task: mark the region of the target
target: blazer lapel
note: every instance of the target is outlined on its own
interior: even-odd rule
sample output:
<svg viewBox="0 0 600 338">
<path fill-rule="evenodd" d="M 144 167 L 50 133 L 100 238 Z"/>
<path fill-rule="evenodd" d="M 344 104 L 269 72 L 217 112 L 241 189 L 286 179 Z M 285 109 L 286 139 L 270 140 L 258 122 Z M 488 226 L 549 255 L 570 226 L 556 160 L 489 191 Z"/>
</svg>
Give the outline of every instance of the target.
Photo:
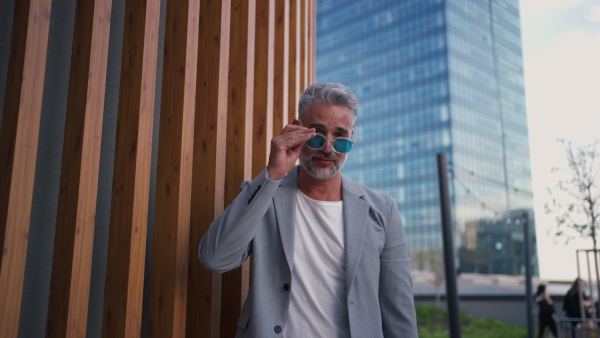
<svg viewBox="0 0 600 338">
<path fill-rule="evenodd" d="M 369 206 L 368 202 L 364 201 L 362 198 L 364 194 L 358 185 L 352 181 L 343 177 L 342 185 L 343 199 L 343 213 L 345 240 L 346 266 L 346 290 L 347 296 L 357 272 L 361 256 L 365 238 L 367 218 L 368 218 Z"/>
<path fill-rule="evenodd" d="M 369 208 L 369 204 L 361 198 L 365 195 L 359 185 L 352 181 L 343 177 L 342 185 L 343 203 L 343 212 L 345 243 L 346 265 L 346 292 L 348 292 L 356 275 L 362 252 L 365 236 Z M 291 272 L 293 268 L 293 263 L 295 232 L 295 221 L 297 189 L 297 177 L 298 167 L 282 180 L 281 186 L 274 196 L 274 201 L 275 211 L 283 248 L 286 260 Z"/>
<path fill-rule="evenodd" d="M 283 180 L 280 187 L 274 197 L 274 203 L 277 220 L 283 248 L 290 272 L 293 266 L 293 258 L 295 234 L 295 221 L 297 189 L 297 168 L 290 172 Z"/>
</svg>

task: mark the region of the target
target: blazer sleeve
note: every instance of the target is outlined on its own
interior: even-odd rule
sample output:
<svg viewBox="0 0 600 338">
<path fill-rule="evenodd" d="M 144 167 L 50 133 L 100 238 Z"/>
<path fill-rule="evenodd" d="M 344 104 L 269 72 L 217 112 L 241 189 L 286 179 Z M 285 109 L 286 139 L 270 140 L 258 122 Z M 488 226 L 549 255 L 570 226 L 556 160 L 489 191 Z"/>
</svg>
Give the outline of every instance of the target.
<svg viewBox="0 0 600 338">
<path fill-rule="evenodd" d="M 220 273 L 226 272 L 237 268 L 247 259 L 251 252 L 251 242 L 255 235 L 261 219 L 267 211 L 280 182 L 270 180 L 265 169 L 253 180 L 242 183 L 241 191 L 231 204 L 225 210 L 223 214 L 212 223 L 198 245 L 198 256 L 203 265 L 209 270 Z"/>
<path fill-rule="evenodd" d="M 391 197 L 391 203 L 389 221 L 386 229 L 385 244 L 380 257 L 380 277 L 379 294 L 384 337 L 418 337 L 416 317 L 413 294 L 413 288 L 410 267 L 410 263 L 407 252 L 407 244 L 402 221 L 395 202 Z"/>
</svg>

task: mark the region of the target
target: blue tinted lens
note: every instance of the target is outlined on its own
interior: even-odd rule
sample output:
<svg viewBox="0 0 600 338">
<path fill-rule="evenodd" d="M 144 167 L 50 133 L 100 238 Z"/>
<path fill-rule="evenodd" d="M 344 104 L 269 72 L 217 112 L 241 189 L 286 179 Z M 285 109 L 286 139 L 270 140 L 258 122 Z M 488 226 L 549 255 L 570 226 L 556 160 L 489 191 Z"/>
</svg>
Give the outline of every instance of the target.
<svg viewBox="0 0 600 338">
<path fill-rule="evenodd" d="M 333 141 L 332 146 L 335 152 L 340 153 L 345 153 L 350 151 L 353 146 L 353 142 L 349 139 L 337 139 Z M 324 147 L 327 141 L 327 140 L 323 135 L 317 134 L 317 135 L 304 143 L 309 147 L 314 150 L 318 150 Z"/>
<path fill-rule="evenodd" d="M 326 141 L 325 137 L 322 135 L 318 134 L 304 143 L 310 148 L 316 150 L 320 149 L 325 145 Z"/>
<path fill-rule="evenodd" d="M 344 153 L 348 152 L 352 149 L 353 145 L 352 141 L 348 139 L 336 139 L 333 143 L 333 147 L 336 152 L 340 153 Z"/>
</svg>

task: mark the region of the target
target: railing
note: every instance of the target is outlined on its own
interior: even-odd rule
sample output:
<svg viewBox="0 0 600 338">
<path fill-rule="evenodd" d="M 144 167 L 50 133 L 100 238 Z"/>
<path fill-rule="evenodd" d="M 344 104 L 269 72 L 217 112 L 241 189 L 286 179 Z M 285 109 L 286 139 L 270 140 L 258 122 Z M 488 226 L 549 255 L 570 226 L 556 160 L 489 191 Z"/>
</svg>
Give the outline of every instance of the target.
<svg viewBox="0 0 600 338">
<path fill-rule="evenodd" d="M 600 338 L 600 319 L 586 319 L 578 318 L 556 317 L 555 319 L 557 324 L 558 338 Z"/>
</svg>

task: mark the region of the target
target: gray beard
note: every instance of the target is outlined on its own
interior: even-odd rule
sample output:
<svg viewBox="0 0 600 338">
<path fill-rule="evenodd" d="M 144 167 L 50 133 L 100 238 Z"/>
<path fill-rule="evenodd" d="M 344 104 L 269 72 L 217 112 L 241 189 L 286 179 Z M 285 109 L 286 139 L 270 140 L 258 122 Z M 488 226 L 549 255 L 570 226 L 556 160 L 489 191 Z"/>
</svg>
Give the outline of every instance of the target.
<svg viewBox="0 0 600 338">
<path fill-rule="evenodd" d="M 341 170 L 345 163 L 345 159 L 341 160 L 331 154 L 327 154 L 320 152 L 316 152 L 310 155 L 305 155 L 302 151 L 299 158 L 303 169 L 305 169 L 308 174 L 313 177 L 320 180 L 327 180 L 331 178 L 337 174 Z M 322 168 L 315 166 L 311 159 L 316 157 L 320 157 L 330 159 L 334 161 L 333 167 L 330 169 L 326 168 Z"/>
</svg>

